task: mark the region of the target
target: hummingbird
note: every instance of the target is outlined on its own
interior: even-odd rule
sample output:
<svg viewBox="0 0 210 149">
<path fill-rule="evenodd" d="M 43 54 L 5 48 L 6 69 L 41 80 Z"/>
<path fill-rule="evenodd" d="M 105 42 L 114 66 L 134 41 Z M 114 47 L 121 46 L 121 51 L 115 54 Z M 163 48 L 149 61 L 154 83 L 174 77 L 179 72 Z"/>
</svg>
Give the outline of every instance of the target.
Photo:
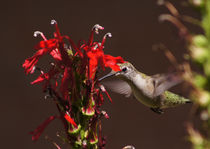
<svg viewBox="0 0 210 149">
<path fill-rule="evenodd" d="M 170 88 L 182 82 L 182 78 L 181 78 L 179 73 L 158 74 L 151 76 L 145 74 L 138 71 L 131 63 L 128 62 L 124 62 L 126 63 L 118 64 L 120 68 L 120 71 L 113 71 L 113 70 L 108 74 L 99 79 L 99 81 L 101 81 L 109 77 L 116 76 L 121 81 L 109 82 L 104 82 L 104 85 L 111 89 L 113 91 L 117 93 L 125 95 L 126 97 L 130 97 L 133 94 L 135 98 L 143 104 L 148 107 L 154 112 L 158 114 L 162 114 L 164 113 L 163 109 L 168 108 L 174 107 L 187 103 L 191 103 L 191 100 L 187 99 L 169 91 L 167 90 Z"/>
</svg>

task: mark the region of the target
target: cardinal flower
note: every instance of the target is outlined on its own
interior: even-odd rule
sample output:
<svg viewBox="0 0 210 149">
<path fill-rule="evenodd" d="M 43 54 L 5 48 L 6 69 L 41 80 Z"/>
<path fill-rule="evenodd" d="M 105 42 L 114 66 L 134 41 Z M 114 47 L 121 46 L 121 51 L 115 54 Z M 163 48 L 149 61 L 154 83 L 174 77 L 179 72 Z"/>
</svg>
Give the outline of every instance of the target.
<svg viewBox="0 0 210 149">
<path fill-rule="evenodd" d="M 33 131 L 29 133 L 32 135 L 32 140 L 34 141 L 38 140 L 42 133 L 49 124 L 49 123 L 55 119 L 57 117 L 55 116 L 51 116 L 47 119 Z"/>
<path fill-rule="evenodd" d="M 36 84 L 43 83 L 43 90 L 45 91 L 46 89 L 49 85 L 55 89 L 56 88 L 58 84 L 57 80 L 59 72 L 54 66 L 48 71 L 50 72 L 45 73 L 41 70 L 40 69 L 41 74 L 39 75 L 37 79 L 30 83 L 32 84 Z M 51 80 L 55 81 L 54 82 L 54 85 L 50 84 L 52 83 Z"/>
<path fill-rule="evenodd" d="M 121 56 L 115 57 L 104 53 L 104 47 L 107 37 L 112 37 L 111 33 L 106 33 L 101 42 L 94 41 L 94 33 L 98 34 L 99 30 L 103 30 L 104 28 L 97 24 L 93 27 L 89 38 L 87 42 L 83 41 L 80 45 L 80 41 L 77 45 L 73 41 L 69 36 L 61 35 L 60 30 L 56 21 L 52 19 L 51 23 L 56 28 L 52 39 L 47 39 L 42 32 L 36 31 L 34 35 L 35 36 L 41 35 L 42 39 L 34 48 L 36 51 L 32 57 L 26 59 L 22 66 L 27 74 L 33 73 L 35 70 L 39 70 L 41 74 L 35 80 L 30 83 L 33 84 L 43 84 L 43 89 L 49 93 L 49 97 L 54 101 L 59 112 L 59 116 L 50 116 L 44 123 L 37 127 L 35 131 L 31 132 L 32 136 L 32 140 L 37 140 L 50 122 L 57 118 L 59 118 L 63 123 L 66 135 L 66 139 L 70 144 L 77 148 L 87 147 L 92 148 L 98 144 L 102 149 L 105 144 L 101 132 L 98 136 L 99 131 L 98 128 L 100 119 L 103 117 L 108 118 L 108 115 L 101 110 L 101 106 L 103 105 L 104 101 L 103 95 L 106 94 L 112 103 L 112 100 L 105 88 L 97 81 L 96 72 L 97 72 L 106 68 L 110 68 L 115 71 L 119 71 L 120 69 L 117 63 L 125 63 Z M 39 68 L 37 65 L 40 59 L 46 55 L 52 56 L 52 65 L 48 66 L 43 69 Z"/>
<path fill-rule="evenodd" d="M 119 57 L 114 57 L 110 55 L 104 55 L 103 59 L 104 57 L 104 61 L 105 67 L 109 67 L 113 70 L 116 71 L 120 71 L 120 69 L 119 65 L 116 64 L 120 63 L 124 63 L 124 61 L 122 57 L 118 56 Z"/>
<path fill-rule="evenodd" d="M 122 57 L 114 57 L 110 55 L 105 55 L 103 49 L 104 49 L 104 45 L 107 37 L 112 37 L 111 33 L 109 33 L 105 34 L 101 43 L 97 42 L 93 42 L 93 33 L 94 29 L 97 34 L 99 29 L 104 29 L 104 28 L 97 24 L 93 27 L 93 29 L 90 36 L 89 41 L 88 43 L 83 45 L 83 49 L 87 52 L 87 55 L 89 59 L 89 78 L 93 78 L 92 79 L 95 77 L 95 73 L 99 64 L 102 68 L 103 70 L 105 67 L 109 67 L 112 69 L 116 71 L 120 70 L 118 65 L 116 64 L 119 63 L 124 63 L 124 59 L 123 61 Z"/>
</svg>

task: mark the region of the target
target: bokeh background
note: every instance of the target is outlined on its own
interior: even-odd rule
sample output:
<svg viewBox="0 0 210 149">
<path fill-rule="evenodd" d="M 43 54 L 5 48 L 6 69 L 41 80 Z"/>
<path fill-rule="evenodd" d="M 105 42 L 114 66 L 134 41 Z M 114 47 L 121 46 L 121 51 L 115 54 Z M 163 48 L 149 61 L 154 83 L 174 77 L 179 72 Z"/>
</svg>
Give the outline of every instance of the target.
<svg viewBox="0 0 210 149">
<path fill-rule="evenodd" d="M 26 76 L 21 66 L 25 59 L 34 53 L 33 46 L 41 40 L 41 38 L 33 38 L 33 32 L 38 30 L 44 32 L 48 38 L 52 37 L 54 29 L 50 24 L 51 19 L 57 20 L 62 33 L 68 35 L 76 42 L 80 39 L 87 39 L 93 25 L 99 24 L 105 27 L 105 30 L 101 32 L 95 39 L 100 40 L 106 32 L 111 32 L 113 37 L 107 40 L 105 47 L 106 53 L 115 56 L 121 55 L 125 60 L 132 62 L 140 71 L 150 75 L 167 72 L 172 66 L 161 51 L 156 51 L 152 50 L 152 46 L 159 43 L 164 43 L 172 52 L 176 57 L 179 62 L 183 62 L 184 42 L 179 36 L 176 28 L 168 22 L 162 23 L 158 22 L 158 15 L 168 12 L 166 8 L 158 6 L 156 0 L 65 0 L 8 0 L 1 3 L 0 9 L 1 23 L 1 64 L 1 110 L 0 114 L 1 118 L 1 131 L 0 136 L 1 148 L 14 149 L 50 149 L 55 148 L 51 143 L 44 139 L 45 134 L 55 139 L 57 130 L 62 130 L 62 126 L 59 120 L 56 120 L 49 125 L 41 137 L 36 143 L 32 142 L 31 137 L 28 133 L 34 129 L 49 116 L 57 113 L 56 108 L 52 101 L 44 99 L 44 95 L 40 87 L 30 85 L 30 81 L 34 80 L 37 76 L 36 75 Z M 134 99 L 111 93 L 113 103 L 107 102 L 103 108 L 110 116 L 110 120 L 103 120 L 103 129 L 104 133 L 107 137 L 107 149 L 120 149 L 124 146 L 130 144 L 134 145 L 138 149 L 185 149 L 190 148 L 190 144 L 186 140 L 185 122 L 189 119 L 189 112 L 192 105 L 187 105 L 167 110 L 164 115 L 158 115 L 154 113 Z M 177 0 L 173 2 L 181 13 L 190 15 L 195 17 L 199 17 L 191 8 L 182 6 L 182 0 Z M 183 87 L 180 85 L 172 90 L 179 94 L 184 95 Z M 187 26 L 193 29 L 193 26 Z M 62 147 L 67 148 L 67 146 Z"/>
</svg>

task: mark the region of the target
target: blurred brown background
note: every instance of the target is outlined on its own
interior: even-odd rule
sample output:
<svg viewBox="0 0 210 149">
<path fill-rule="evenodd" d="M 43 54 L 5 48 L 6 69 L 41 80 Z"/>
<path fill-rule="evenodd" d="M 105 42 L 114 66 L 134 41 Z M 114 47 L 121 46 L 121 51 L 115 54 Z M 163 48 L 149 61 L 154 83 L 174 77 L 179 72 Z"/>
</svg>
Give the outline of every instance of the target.
<svg viewBox="0 0 210 149">
<path fill-rule="evenodd" d="M 159 43 L 164 43 L 175 55 L 180 63 L 183 60 L 182 55 L 184 51 L 184 43 L 179 37 L 176 28 L 169 23 L 162 23 L 158 22 L 158 15 L 168 12 L 166 8 L 158 6 L 155 0 L 65 0 L 10 0 L 1 2 L 1 64 L 1 131 L 0 136 L 1 148 L 10 149 L 50 149 L 55 147 L 44 139 L 44 135 L 48 135 L 54 139 L 57 130 L 62 128 L 60 121 L 56 120 L 47 127 L 40 139 L 35 143 L 31 141 L 31 136 L 27 133 L 34 129 L 49 116 L 57 113 L 56 108 L 50 100 L 44 100 L 44 95 L 41 90 L 41 87 L 30 85 L 30 81 L 35 79 L 37 75 L 26 76 L 21 66 L 25 59 L 34 53 L 33 46 L 42 38 L 33 38 L 33 32 L 37 30 L 43 31 L 48 38 L 52 37 L 52 33 L 54 29 L 50 24 L 51 19 L 57 20 L 62 33 L 69 35 L 76 42 L 80 39 L 87 39 L 93 25 L 98 23 L 106 28 L 96 39 L 100 40 L 106 32 L 111 32 L 113 37 L 106 42 L 106 53 L 116 56 L 120 55 L 125 59 L 133 63 L 141 71 L 149 75 L 166 72 L 171 65 L 161 51 L 155 53 L 152 49 L 152 45 Z M 119 149 L 128 144 L 132 144 L 138 149 L 185 149 L 190 148 L 190 144 L 185 140 L 186 133 L 184 124 L 188 118 L 191 105 L 187 105 L 167 110 L 164 115 L 158 115 L 154 113 L 137 101 L 131 98 L 127 99 L 122 96 L 115 94 L 111 94 L 114 103 L 107 102 L 103 109 L 107 111 L 110 116 L 110 120 L 105 120 L 103 125 L 104 133 L 107 137 L 107 149 Z M 181 7 L 181 0 L 174 3 L 181 13 L 197 16 L 189 7 Z M 176 93 L 182 94 L 182 87 L 175 88 Z"/>
</svg>

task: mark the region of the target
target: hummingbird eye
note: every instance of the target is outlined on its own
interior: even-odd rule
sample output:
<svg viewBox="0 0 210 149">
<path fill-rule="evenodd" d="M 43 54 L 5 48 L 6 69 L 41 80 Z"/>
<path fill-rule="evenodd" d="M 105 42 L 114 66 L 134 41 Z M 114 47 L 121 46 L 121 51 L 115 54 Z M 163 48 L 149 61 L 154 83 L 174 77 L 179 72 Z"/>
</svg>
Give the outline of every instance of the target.
<svg viewBox="0 0 210 149">
<path fill-rule="evenodd" d="M 121 69 L 123 70 L 121 71 L 126 72 L 127 70 L 127 68 L 125 67 Z"/>
</svg>

